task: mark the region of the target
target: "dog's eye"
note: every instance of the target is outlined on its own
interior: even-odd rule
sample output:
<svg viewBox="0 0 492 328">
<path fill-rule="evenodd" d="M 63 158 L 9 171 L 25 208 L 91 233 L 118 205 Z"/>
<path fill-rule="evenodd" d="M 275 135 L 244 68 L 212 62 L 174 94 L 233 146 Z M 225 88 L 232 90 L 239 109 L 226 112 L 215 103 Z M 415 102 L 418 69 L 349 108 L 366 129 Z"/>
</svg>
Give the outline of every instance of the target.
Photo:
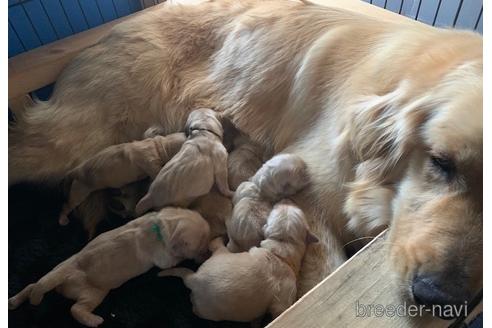
<svg viewBox="0 0 492 328">
<path fill-rule="evenodd" d="M 431 156 L 431 161 L 433 166 L 448 179 L 450 179 L 454 176 L 455 172 L 455 167 L 454 163 L 450 158 L 442 156 Z"/>
</svg>

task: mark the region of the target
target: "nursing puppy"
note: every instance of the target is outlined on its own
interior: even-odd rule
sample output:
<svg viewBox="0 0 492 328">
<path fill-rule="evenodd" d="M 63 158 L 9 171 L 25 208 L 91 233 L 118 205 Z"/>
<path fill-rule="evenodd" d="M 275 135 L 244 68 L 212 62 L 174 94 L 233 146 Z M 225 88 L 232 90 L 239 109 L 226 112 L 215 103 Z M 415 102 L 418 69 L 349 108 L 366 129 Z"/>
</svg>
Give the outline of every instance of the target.
<svg viewBox="0 0 492 328">
<path fill-rule="evenodd" d="M 296 280 L 307 245 L 318 240 L 310 233 L 303 211 L 289 201 L 282 201 L 276 205 L 270 215 L 264 228 L 265 239 L 261 243 L 260 247 L 253 247 L 248 252 L 232 253 L 225 247 L 221 238 L 214 239 L 210 245 L 213 255 L 199 267 L 197 273 L 185 268 L 176 268 L 162 271 L 159 276 L 177 276 L 183 278 L 184 283 L 191 291 L 191 301 L 193 305 L 193 312 L 198 316 L 205 319 L 217 321 L 227 320 L 232 321 L 249 322 L 262 317 L 267 311 L 275 318 L 292 305 L 296 298 Z"/>
<path fill-rule="evenodd" d="M 28 298 L 33 305 L 38 305 L 46 292 L 55 289 L 64 296 L 77 302 L 71 307 L 71 313 L 76 320 L 89 327 L 96 327 L 104 321 L 102 317 L 91 313 L 103 300 L 109 291 L 118 287 L 132 278 L 144 273 L 153 267 L 168 268 L 173 266 L 185 259 L 198 259 L 206 253 L 209 240 L 209 227 L 206 221 L 195 211 L 175 208 L 165 208 L 158 212 L 152 212 L 125 225 L 100 235 L 90 242 L 80 251 L 57 266 L 37 282 L 29 285 L 8 301 L 10 310 L 15 309 Z"/>
<path fill-rule="evenodd" d="M 72 210 L 83 202 L 91 192 L 102 189 L 109 188 L 119 188 L 131 183 L 149 177 L 153 180 L 160 170 L 179 150 L 187 138 L 184 133 L 175 133 L 164 137 L 159 135 L 139 141 L 130 142 L 111 146 L 105 149 L 88 159 L 72 171 L 69 176 L 73 179 L 67 203 L 64 205 L 58 221 L 62 225 L 68 224 L 68 215 Z"/>
<path fill-rule="evenodd" d="M 232 152 L 229 153 L 228 158 L 228 165 L 229 185 L 232 190 L 236 190 L 241 183 L 252 177 L 261 166 L 263 162 L 263 158 L 265 150 L 259 145 L 251 141 L 247 136 L 241 134 L 234 138 L 233 144 L 234 148 Z"/>
<path fill-rule="evenodd" d="M 207 194 L 215 184 L 219 191 L 226 197 L 233 197 L 228 185 L 227 158 L 227 151 L 222 143 L 223 129 L 216 113 L 212 109 L 202 108 L 190 112 L 185 128 L 188 138 L 178 153 L 160 171 L 150 186 L 148 193 L 140 200 L 136 207 L 137 214 L 141 214 L 153 208 L 158 208 L 173 204 L 185 206 L 198 197 Z"/>
<path fill-rule="evenodd" d="M 246 251 L 255 246 L 258 246 L 263 238 L 263 227 L 271 210 L 274 203 L 285 197 L 292 196 L 308 184 L 308 176 L 306 164 L 299 156 L 290 154 L 282 154 L 274 157 L 265 163 L 250 180 L 242 183 L 237 190 L 233 199 L 234 208 L 231 219 L 226 221 L 226 224 L 229 240 L 227 247 L 231 252 L 237 252 Z"/>
<path fill-rule="evenodd" d="M 210 227 L 210 235 L 211 239 L 217 237 L 226 235 L 226 221 L 230 219 L 233 207 L 231 199 L 224 196 L 213 188 L 210 193 L 200 197 L 191 204 L 189 208 L 201 214 L 208 223 Z"/>
</svg>

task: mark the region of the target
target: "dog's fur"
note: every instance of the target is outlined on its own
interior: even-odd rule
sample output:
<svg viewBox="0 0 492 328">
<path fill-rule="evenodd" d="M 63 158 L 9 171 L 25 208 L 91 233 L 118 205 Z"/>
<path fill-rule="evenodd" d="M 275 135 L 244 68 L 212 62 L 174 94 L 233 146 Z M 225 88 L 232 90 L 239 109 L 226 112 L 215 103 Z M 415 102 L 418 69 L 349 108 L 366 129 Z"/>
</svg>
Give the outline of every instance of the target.
<svg viewBox="0 0 492 328">
<path fill-rule="evenodd" d="M 151 209 L 160 208 L 171 204 L 185 206 L 197 198 L 208 193 L 215 184 L 218 190 L 226 197 L 232 196 L 228 183 L 227 160 L 227 151 L 222 143 L 223 133 L 223 128 L 214 111 L 205 107 L 191 112 L 185 127 L 188 138 L 179 151 L 160 171 L 151 184 L 148 192 L 136 205 L 136 214 L 142 214 Z"/>
<path fill-rule="evenodd" d="M 9 184 L 25 180 L 57 182 L 85 159 L 110 145 L 137 139 L 153 124 L 161 124 L 168 134 L 181 130 L 191 108 L 206 106 L 221 112 L 242 132 L 273 153 L 283 151 L 300 155 L 309 167 L 311 185 L 295 198 L 321 242 L 308 248 L 303 264 L 299 286 L 301 295 L 345 261 L 342 245 L 368 230 L 374 231 L 390 223 L 392 261 L 399 283 L 408 294 L 414 276 L 420 273 L 444 273 L 459 267 L 464 274 L 443 276 L 442 280 L 455 283 L 460 292 L 471 294 L 480 289 L 482 278 L 482 65 L 482 36 L 470 32 L 440 29 L 413 22 L 390 22 L 339 9 L 284 1 L 218 1 L 192 6 L 166 6 L 116 25 L 108 36 L 76 57 L 60 76 L 51 100 L 35 104 L 9 131 Z M 432 154 L 451 158 L 457 173 L 446 179 L 444 170 L 433 164 Z M 358 166 L 368 161 L 376 163 L 369 172 L 355 174 Z M 350 219 L 352 230 L 345 229 Z"/>
<path fill-rule="evenodd" d="M 175 133 L 164 137 L 159 135 L 139 141 L 121 144 L 108 147 L 85 161 L 71 172 L 69 176 L 73 181 L 71 186 L 67 203 L 64 206 L 59 218 L 59 223 L 63 225 L 68 224 L 68 220 L 67 215 L 76 207 L 82 203 L 91 192 L 102 189 L 109 188 L 119 188 L 131 183 L 141 180 L 148 177 L 154 179 L 165 164 L 179 151 L 186 139 L 185 133 Z"/>
<path fill-rule="evenodd" d="M 268 218 L 264 231 L 266 239 L 261 242 L 261 247 L 253 247 L 248 252 L 236 253 L 230 253 L 224 245 L 222 238 L 215 239 L 211 244 L 210 249 L 213 253 L 210 259 L 203 263 L 196 273 L 188 269 L 178 268 L 161 271 L 160 276 L 178 276 L 183 278 L 185 284 L 191 291 L 191 298 L 194 313 L 198 316 L 210 320 L 219 321 L 224 320 L 250 322 L 261 317 L 268 312 L 275 318 L 292 305 L 296 298 L 296 279 L 307 244 L 317 240 L 310 232 L 303 212 L 290 201 L 283 201 L 276 205 Z"/>
<path fill-rule="evenodd" d="M 230 219 L 226 221 L 227 232 L 229 239 L 227 247 L 232 252 L 237 252 L 248 251 L 251 247 L 258 246 L 264 238 L 262 229 L 272 209 L 273 205 L 281 199 L 293 195 L 307 185 L 308 179 L 306 164 L 299 156 L 290 154 L 281 154 L 275 156 L 264 164 L 249 181 L 243 182 L 236 191 L 233 200 L 234 207 L 232 215 Z"/>
<path fill-rule="evenodd" d="M 209 241 L 209 227 L 207 223 L 197 212 L 189 210 L 176 208 L 165 208 L 158 212 L 151 212 L 116 229 L 103 233 L 87 244 L 82 250 L 60 264 L 35 283 L 29 285 L 18 294 L 9 299 L 9 309 L 14 309 L 27 299 L 34 305 L 38 305 L 46 292 L 55 289 L 66 297 L 76 301 L 71 310 L 73 317 L 82 324 L 91 327 L 98 326 L 103 322 L 103 318 L 91 312 L 99 305 L 110 290 L 118 287 L 127 281 L 157 266 L 164 269 L 172 267 L 184 259 L 200 259 L 206 251 Z"/>
<path fill-rule="evenodd" d="M 211 192 L 195 200 L 189 207 L 189 208 L 198 212 L 209 222 L 211 239 L 213 238 L 226 235 L 226 222 L 231 218 L 233 207 L 231 199 L 224 196 L 213 188 Z"/>
<path fill-rule="evenodd" d="M 251 141 L 251 139 L 244 135 L 240 135 L 234 138 L 233 144 L 234 148 L 228 155 L 228 169 L 229 185 L 232 190 L 236 190 L 241 183 L 253 176 L 262 165 L 265 156 L 263 147 Z"/>
</svg>

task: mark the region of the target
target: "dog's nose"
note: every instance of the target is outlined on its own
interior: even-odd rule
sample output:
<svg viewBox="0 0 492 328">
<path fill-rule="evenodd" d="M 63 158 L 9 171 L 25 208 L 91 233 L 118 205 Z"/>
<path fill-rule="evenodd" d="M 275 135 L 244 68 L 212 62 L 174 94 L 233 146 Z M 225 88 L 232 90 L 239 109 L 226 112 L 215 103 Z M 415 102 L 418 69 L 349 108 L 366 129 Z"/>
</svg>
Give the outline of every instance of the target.
<svg viewBox="0 0 492 328">
<path fill-rule="evenodd" d="M 440 305 L 442 306 L 447 305 L 458 305 L 465 304 L 469 297 L 457 284 L 451 285 L 441 283 L 439 277 L 428 275 L 418 275 L 413 279 L 412 291 L 415 302 L 419 304 L 427 306 Z"/>
</svg>

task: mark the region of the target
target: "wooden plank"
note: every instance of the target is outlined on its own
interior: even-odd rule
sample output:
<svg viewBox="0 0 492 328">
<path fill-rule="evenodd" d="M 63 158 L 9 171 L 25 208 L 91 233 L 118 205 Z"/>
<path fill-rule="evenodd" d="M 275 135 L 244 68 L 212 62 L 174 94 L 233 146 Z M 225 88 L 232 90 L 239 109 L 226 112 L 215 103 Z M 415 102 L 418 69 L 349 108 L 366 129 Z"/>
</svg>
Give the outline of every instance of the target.
<svg viewBox="0 0 492 328">
<path fill-rule="evenodd" d="M 57 1 L 47 0 L 42 0 L 41 2 L 47 13 L 50 21 L 54 27 L 55 31 L 59 38 L 63 38 L 73 34 L 74 33 L 68 21 L 67 17 L 64 12 L 62 5 L 61 7 L 61 2 Z"/>
<path fill-rule="evenodd" d="M 39 88 L 54 82 L 65 65 L 82 50 L 96 43 L 103 37 L 108 34 L 112 26 L 131 16 L 131 15 L 110 22 L 90 30 L 79 33 L 75 35 L 39 48 L 21 54 L 9 59 L 9 87 L 8 98 L 11 99 L 33 91 Z M 138 15 L 144 13 L 143 10 L 132 15 Z M 146 10 L 156 10 L 156 6 Z"/>
<path fill-rule="evenodd" d="M 16 32 L 14 30 L 9 21 L 8 28 L 8 56 L 11 57 L 16 55 L 25 51 L 25 49 L 23 45 L 19 39 Z"/>
<path fill-rule="evenodd" d="M 16 32 L 20 40 L 24 46 L 27 50 L 32 49 L 38 47 L 42 44 L 33 27 L 24 9 L 21 5 L 17 5 L 8 9 L 8 17 L 9 21 L 13 28 Z"/>
<path fill-rule="evenodd" d="M 291 327 L 302 328 L 325 327 L 362 327 L 389 327 L 408 328 L 427 327 L 437 328 L 449 326 L 451 322 L 433 317 L 426 313 L 422 316 L 411 317 L 408 312 L 404 316 L 403 303 L 398 293 L 398 287 L 394 281 L 394 274 L 388 262 L 387 235 L 385 231 L 350 259 L 270 324 L 266 328 L 278 328 Z M 392 316 L 390 309 L 391 305 L 395 309 Z"/>
<path fill-rule="evenodd" d="M 359 13 L 363 14 L 380 19 L 401 23 L 416 24 L 422 24 L 413 20 L 393 12 L 389 10 L 384 9 L 366 2 L 358 0 L 311 0 L 312 2 L 317 4 L 350 10 Z"/>
<path fill-rule="evenodd" d="M 97 2 L 94 0 L 86 0 L 84 1 L 80 1 L 78 2 L 81 8 L 86 21 L 90 29 L 91 28 L 92 28 L 100 25 L 104 23 L 103 17 L 102 17 L 100 9 Z"/>
<path fill-rule="evenodd" d="M 463 29 L 474 29 L 476 23 L 482 11 L 482 0 L 464 0 L 458 16 L 457 21 L 455 27 Z"/>
<path fill-rule="evenodd" d="M 36 32 L 40 39 L 43 44 L 47 44 L 52 42 L 58 39 L 56 34 L 44 9 L 40 1 L 38 0 L 32 0 L 22 4 Z"/>
<path fill-rule="evenodd" d="M 79 3 L 77 0 L 61 0 L 62 7 L 75 34 L 84 31 L 88 29 L 88 25 L 83 12 Z"/>
</svg>

